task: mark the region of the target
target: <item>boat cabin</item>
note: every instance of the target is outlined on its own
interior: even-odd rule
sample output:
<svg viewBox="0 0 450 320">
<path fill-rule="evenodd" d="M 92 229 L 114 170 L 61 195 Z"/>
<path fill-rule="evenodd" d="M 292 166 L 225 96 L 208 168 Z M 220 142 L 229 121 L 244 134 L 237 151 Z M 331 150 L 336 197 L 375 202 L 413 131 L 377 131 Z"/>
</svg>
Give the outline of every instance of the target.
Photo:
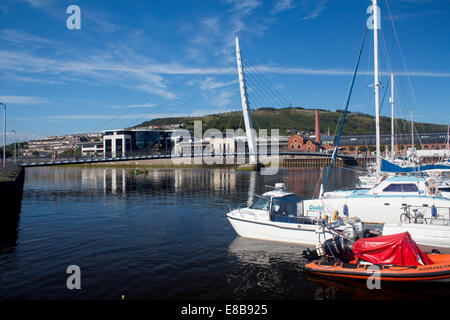
<svg viewBox="0 0 450 320">
<path fill-rule="evenodd" d="M 304 217 L 303 199 L 297 195 L 284 189 L 284 184 L 283 187 L 265 193 L 261 196 L 249 207 L 251 209 L 268 211 L 271 221 L 288 223 L 317 224 L 318 219 L 314 217 Z"/>
<path fill-rule="evenodd" d="M 416 177 L 407 177 L 409 176 L 402 177 L 396 176 L 398 177 L 390 177 L 383 180 L 369 191 L 375 195 L 407 195 L 440 196 L 439 190 L 432 179 L 427 179 Z"/>
</svg>

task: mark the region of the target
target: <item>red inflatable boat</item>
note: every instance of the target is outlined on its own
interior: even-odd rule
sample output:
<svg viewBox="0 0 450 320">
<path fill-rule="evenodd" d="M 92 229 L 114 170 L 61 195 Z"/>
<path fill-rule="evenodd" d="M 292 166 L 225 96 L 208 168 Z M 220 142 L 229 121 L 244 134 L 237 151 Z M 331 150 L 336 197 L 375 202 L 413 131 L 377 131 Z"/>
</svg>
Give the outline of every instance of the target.
<svg viewBox="0 0 450 320">
<path fill-rule="evenodd" d="M 361 279 L 367 279 L 370 277 L 386 281 L 423 281 L 436 280 L 450 278 L 450 254 L 424 254 L 417 245 L 411 238 L 408 232 L 399 234 L 360 239 L 354 243 L 352 260 L 348 262 L 332 261 L 333 259 L 312 262 L 306 265 L 306 271 L 312 273 L 326 276 Z"/>
</svg>

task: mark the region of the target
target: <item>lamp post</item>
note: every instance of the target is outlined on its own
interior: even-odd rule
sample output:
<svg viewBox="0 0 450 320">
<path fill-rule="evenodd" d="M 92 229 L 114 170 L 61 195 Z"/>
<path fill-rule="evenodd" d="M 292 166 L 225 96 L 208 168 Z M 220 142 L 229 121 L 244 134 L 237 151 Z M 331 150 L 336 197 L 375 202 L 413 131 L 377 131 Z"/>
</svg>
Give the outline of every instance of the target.
<svg viewBox="0 0 450 320">
<path fill-rule="evenodd" d="M 6 103 L 4 103 L 0 102 L 0 104 L 4 106 L 4 126 L 3 143 L 3 168 L 6 168 Z"/>
<path fill-rule="evenodd" d="M 10 131 L 14 133 L 14 164 L 18 163 L 17 162 L 16 159 L 17 161 L 16 156 L 16 131 L 14 130 Z"/>
</svg>

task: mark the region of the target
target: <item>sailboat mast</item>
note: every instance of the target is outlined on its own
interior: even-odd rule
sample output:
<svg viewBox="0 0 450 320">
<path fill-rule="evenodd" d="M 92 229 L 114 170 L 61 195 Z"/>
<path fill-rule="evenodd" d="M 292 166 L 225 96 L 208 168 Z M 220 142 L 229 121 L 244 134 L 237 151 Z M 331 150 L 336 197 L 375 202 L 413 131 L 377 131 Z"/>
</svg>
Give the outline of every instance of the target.
<svg viewBox="0 0 450 320">
<path fill-rule="evenodd" d="M 380 142 L 380 115 L 379 108 L 380 110 L 379 91 L 379 69 L 378 46 L 378 39 L 379 17 L 379 13 L 377 4 L 377 0 L 372 0 L 373 25 L 374 37 L 374 76 L 375 98 L 375 105 L 376 127 L 376 172 L 377 176 L 380 176 L 381 167 L 381 163 Z"/>
<path fill-rule="evenodd" d="M 395 161 L 394 160 L 394 148 L 395 144 L 394 137 L 394 112 L 394 75 L 395 74 L 391 73 L 391 96 L 390 100 L 391 104 L 391 162 Z"/>
<path fill-rule="evenodd" d="M 253 130 L 253 126 L 248 102 L 246 89 L 244 73 L 242 63 L 240 52 L 239 43 L 238 37 L 236 37 L 236 53 L 238 70 L 240 89 L 242 106 L 243 110 L 244 121 L 246 129 L 246 134 L 248 142 L 249 154 L 249 164 L 257 164 L 256 143 L 254 134 Z"/>
<path fill-rule="evenodd" d="M 411 133 L 412 141 L 411 152 L 411 156 L 414 160 L 415 158 L 415 151 L 414 134 L 413 118 L 413 114 L 411 110 Z"/>
</svg>

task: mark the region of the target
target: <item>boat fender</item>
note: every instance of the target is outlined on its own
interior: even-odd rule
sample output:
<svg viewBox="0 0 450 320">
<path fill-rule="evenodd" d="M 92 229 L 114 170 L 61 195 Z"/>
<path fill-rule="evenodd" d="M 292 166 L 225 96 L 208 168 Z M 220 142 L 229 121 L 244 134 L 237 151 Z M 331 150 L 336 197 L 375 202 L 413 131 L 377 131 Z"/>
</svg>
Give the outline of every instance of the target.
<svg viewBox="0 0 450 320">
<path fill-rule="evenodd" d="M 436 218 L 437 216 L 437 208 L 433 205 L 432 204 L 431 210 L 431 214 L 433 218 Z"/>
<path fill-rule="evenodd" d="M 348 217 L 349 216 L 348 207 L 346 204 L 344 204 L 343 209 L 343 214 Z"/>
<path fill-rule="evenodd" d="M 337 210 L 336 210 L 333 212 L 332 221 L 337 221 L 339 218 L 339 214 Z"/>
<path fill-rule="evenodd" d="M 437 195 L 439 190 L 437 186 L 434 184 L 430 184 L 427 189 L 428 190 L 428 194 L 431 195 Z"/>
</svg>

